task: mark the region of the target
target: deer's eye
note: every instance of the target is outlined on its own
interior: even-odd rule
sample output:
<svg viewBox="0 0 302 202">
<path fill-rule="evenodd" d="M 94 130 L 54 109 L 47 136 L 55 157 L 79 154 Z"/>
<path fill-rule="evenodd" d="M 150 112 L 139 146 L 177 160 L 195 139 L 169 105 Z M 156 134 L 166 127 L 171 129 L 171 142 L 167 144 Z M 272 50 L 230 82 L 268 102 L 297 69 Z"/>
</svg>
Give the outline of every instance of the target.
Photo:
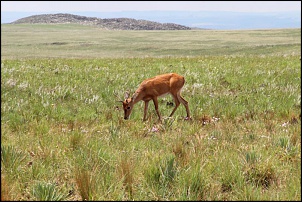
<svg viewBox="0 0 302 202">
<path fill-rule="evenodd" d="M 128 106 L 127 109 L 128 110 L 132 107 Z"/>
</svg>

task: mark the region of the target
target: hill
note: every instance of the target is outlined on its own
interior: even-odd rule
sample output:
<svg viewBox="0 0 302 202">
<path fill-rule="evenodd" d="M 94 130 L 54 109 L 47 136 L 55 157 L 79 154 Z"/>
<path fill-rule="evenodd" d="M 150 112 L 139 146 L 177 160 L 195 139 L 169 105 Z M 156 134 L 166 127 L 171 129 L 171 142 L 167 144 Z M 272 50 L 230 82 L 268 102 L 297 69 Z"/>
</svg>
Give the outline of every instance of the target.
<svg viewBox="0 0 302 202">
<path fill-rule="evenodd" d="M 114 18 L 122 18 L 141 19 L 161 23 L 173 23 L 189 27 L 193 29 L 197 28 L 198 29 L 230 30 L 249 29 L 270 29 L 293 28 L 301 28 L 301 11 L 283 12 L 242 12 L 220 11 L 128 11 L 106 12 L 93 12 L 95 11 L 77 12 L 69 12 L 69 14 L 91 17 L 95 17 L 103 19 Z M 47 14 L 62 13 L 60 12 L 25 12 L 1 11 L 1 24 L 11 23 L 22 18 L 35 15 Z"/>
<path fill-rule="evenodd" d="M 60 13 L 58 14 L 51 14 L 33 15 L 28 17 L 22 18 L 9 24 L 36 24 L 40 23 L 45 24 L 65 24 L 69 23 L 87 25 L 92 25 L 111 30 L 189 30 L 192 28 L 174 23 L 160 23 L 152 21 L 144 20 L 138 20 L 130 18 L 112 18 L 104 19 L 93 17 L 89 17 L 77 15 Z"/>
</svg>

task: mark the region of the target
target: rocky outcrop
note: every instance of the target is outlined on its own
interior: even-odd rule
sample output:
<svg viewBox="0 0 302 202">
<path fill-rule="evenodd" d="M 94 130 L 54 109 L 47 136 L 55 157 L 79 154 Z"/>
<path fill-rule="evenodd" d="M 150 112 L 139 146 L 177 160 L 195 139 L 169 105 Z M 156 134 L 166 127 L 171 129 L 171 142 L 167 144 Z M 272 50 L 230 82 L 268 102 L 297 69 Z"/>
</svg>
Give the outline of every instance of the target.
<svg viewBox="0 0 302 202">
<path fill-rule="evenodd" d="M 190 30 L 190 27 L 184 26 L 178 24 L 170 23 L 161 23 L 145 20 L 138 20 L 130 18 L 110 18 L 104 19 L 93 17 L 88 17 L 70 14 L 64 14 L 61 13 L 57 14 L 49 14 L 35 15 L 19 19 L 11 23 L 12 24 L 69 24 L 77 24 L 97 26 L 105 29 L 114 30 Z"/>
</svg>

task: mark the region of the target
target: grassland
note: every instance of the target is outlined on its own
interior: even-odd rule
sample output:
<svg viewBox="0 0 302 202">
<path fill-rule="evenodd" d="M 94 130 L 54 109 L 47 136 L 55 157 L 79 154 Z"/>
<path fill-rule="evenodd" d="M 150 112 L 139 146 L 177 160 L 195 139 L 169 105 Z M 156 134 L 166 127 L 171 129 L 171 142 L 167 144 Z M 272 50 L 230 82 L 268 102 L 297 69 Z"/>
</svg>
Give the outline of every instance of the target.
<svg viewBox="0 0 302 202">
<path fill-rule="evenodd" d="M 75 25 L 38 25 L 34 24 L 30 25 L 12 25 L 6 24 L 1 26 L 1 57 L 10 59 L 27 58 L 97 58 L 146 57 L 173 57 L 192 56 L 243 55 L 301 55 L 301 29 L 250 30 L 228 31 L 201 30 L 181 31 L 120 31 L 104 30 L 94 27 Z"/>
<path fill-rule="evenodd" d="M 1 25 L 1 200 L 297 200 L 301 200 L 301 29 L 277 30 L 214 31 L 210 30 L 172 31 L 111 31 L 72 25 Z M 192 115 L 192 121 L 185 121 L 185 108 L 181 105 L 172 118 L 167 117 L 173 108 L 166 104 L 173 99 L 168 96 L 160 99 L 159 109 L 164 118 L 162 123 L 157 122 L 157 116 L 150 103 L 148 120 L 143 122 L 143 103 L 138 103 L 133 110 L 130 120 L 124 121 L 120 104 L 115 95 L 122 97 L 127 90 L 133 92 L 143 79 L 167 72 L 176 72 L 186 77 L 186 83 L 182 91 L 183 97 L 188 100 Z"/>
</svg>

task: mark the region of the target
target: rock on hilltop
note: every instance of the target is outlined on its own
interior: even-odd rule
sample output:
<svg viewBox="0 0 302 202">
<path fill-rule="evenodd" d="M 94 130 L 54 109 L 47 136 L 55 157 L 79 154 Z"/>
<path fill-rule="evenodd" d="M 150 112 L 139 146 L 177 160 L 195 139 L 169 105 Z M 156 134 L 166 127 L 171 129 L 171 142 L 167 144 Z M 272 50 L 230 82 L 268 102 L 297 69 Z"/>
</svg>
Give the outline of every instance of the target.
<svg viewBox="0 0 302 202">
<path fill-rule="evenodd" d="M 38 23 L 41 24 L 74 24 L 91 25 L 100 27 L 105 29 L 114 30 L 190 30 L 190 27 L 180 25 L 172 23 L 161 23 L 145 20 L 138 20 L 130 18 L 112 18 L 104 19 L 93 17 L 88 17 L 70 14 L 64 14 L 60 13 L 58 14 L 51 14 L 33 15 L 28 17 L 22 18 L 11 23 L 12 24 L 34 24 Z"/>
</svg>

